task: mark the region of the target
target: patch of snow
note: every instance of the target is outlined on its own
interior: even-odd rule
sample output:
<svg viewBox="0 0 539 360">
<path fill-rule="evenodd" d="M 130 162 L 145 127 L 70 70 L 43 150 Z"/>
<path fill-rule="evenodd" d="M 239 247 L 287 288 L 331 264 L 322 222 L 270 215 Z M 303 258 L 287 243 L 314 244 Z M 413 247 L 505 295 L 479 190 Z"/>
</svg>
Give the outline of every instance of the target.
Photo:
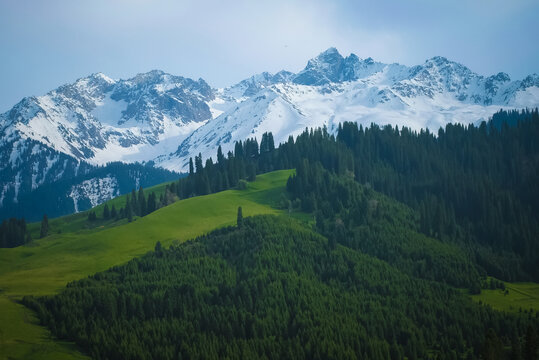
<svg viewBox="0 0 539 360">
<path fill-rule="evenodd" d="M 120 127 L 119 123 L 123 116 L 123 112 L 127 109 L 128 103 L 124 100 L 114 100 L 110 98 L 110 93 L 101 100 L 96 102 L 96 107 L 89 113 L 97 119 L 103 124 L 111 126 Z"/>
<path fill-rule="evenodd" d="M 13 183 L 14 187 L 14 192 L 15 192 L 13 200 L 16 203 L 18 203 L 18 197 L 19 191 L 21 184 L 21 172 L 19 171 L 16 176 Z"/>
<path fill-rule="evenodd" d="M 79 203 L 81 199 L 87 199 L 90 201 L 92 208 L 119 195 L 118 180 L 110 174 L 103 178 L 94 178 L 86 180 L 79 184 L 72 186 L 69 196 L 73 199 L 75 212 L 79 212 Z"/>
</svg>

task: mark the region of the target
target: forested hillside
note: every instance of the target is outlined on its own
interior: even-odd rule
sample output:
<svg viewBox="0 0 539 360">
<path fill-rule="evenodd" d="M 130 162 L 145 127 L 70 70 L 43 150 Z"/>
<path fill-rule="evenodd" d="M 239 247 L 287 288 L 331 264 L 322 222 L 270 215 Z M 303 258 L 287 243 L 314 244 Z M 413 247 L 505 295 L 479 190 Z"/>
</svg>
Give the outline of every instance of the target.
<svg viewBox="0 0 539 360">
<path fill-rule="evenodd" d="M 60 295 L 42 298 L 25 297 L 24 301 L 58 337 L 74 341 L 95 358 L 152 359 L 282 358 L 313 359 L 391 359 L 436 357 L 440 359 L 467 358 L 499 358 L 534 346 L 533 330 L 538 327 L 538 318 L 529 314 L 507 315 L 473 303 L 461 292 L 443 283 L 414 276 L 405 268 L 378 259 L 353 248 L 337 244 L 290 219 L 272 216 L 238 219 L 238 226 L 224 228 L 167 250 L 156 244 L 155 251 L 123 265 L 70 284 Z M 405 214 L 399 213 L 393 227 L 397 230 L 406 226 Z"/>
<path fill-rule="evenodd" d="M 204 358 L 278 358 L 461 359 L 538 359 L 539 313 L 532 308 L 506 313 L 472 301 L 469 295 L 481 292 L 481 288 L 503 288 L 503 283 L 488 276 L 508 281 L 539 280 L 538 202 L 539 156 L 539 114 L 537 110 L 517 112 L 501 112 L 479 127 L 450 125 L 434 134 L 373 125 L 366 129 L 344 122 L 335 138 L 324 129 L 309 130 L 276 147 L 271 133 L 264 134 L 259 145 L 255 138 L 236 143 L 235 151 L 224 155 L 219 147 L 216 161 L 198 156 L 190 163 L 189 176 L 167 185 L 162 196 L 163 206 L 178 200 L 234 188 L 241 194 L 259 174 L 278 169 L 295 168 L 286 185 L 264 194 L 264 201 L 284 210 L 280 216 L 244 218 L 239 208 L 237 226 L 230 226 L 165 250 L 158 241 L 154 252 L 83 280 L 73 282 L 57 296 L 25 297 L 23 303 L 36 311 L 40 320 L 59 338 L 73 341 L 94 358 L 163 359 Z M 145 227 L 160 221 L 157 212 L 143 218 Z M 250 190 L 253 201 L 257 201 L 256 191 Z"/>
<path fill-rule="evenodd" d="M 295 139 L 291 138 L 275 149 L 272 133 L 264 134 L 260 146 L 254 138 L 236 144 L 234 153 L 223 154 L 219 147 L 216 163 L 210 158 L 204 162 L 200 155 L 190 165 L 190 175 L 169 187 L 168 191 L 182 198 L 214 192 L 236 186 L 241 179 L 253 180 L 256 174 L 278 169 L 301 168 L 306 160 L 313 165 L 318 163 L 331 173 L 346 177 L 406 204 L 419 213 L 419 229 L 423 234 L 457 245 L 471 256 L 484 272 L 501 279 L 511 281 L 532 279 L 539 282 L 539 217 L 539 188 L 536 183 L 539 176 L 539 113 L 537 109 L 496 113 L 491 121 L 478 127 L 449 124 L 435 135 L 428 130 L 417 133 L 405 128 L 380 127 L 374 124 L 365 129 L 354 123 L 343 123 L 335 138 L 324 129 L 307 130 Z M 299 188 L 291 204 L 308 212 L 323 213 L 324 218 L 340 210 L 329 212 L 325 204 L 315 199 L 320 194 L 311 192 L 310 188 Z"/>
</svg>

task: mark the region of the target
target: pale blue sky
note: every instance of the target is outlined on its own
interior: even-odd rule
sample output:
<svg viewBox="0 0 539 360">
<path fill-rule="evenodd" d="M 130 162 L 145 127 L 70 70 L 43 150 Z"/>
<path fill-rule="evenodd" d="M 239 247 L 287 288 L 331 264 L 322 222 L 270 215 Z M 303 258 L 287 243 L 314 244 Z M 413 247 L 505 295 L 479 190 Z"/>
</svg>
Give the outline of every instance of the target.
<svg viewBox="0 0 539 360">
<path fill-rule="evenodd" d="M 460 62 L 484 76 L 505 70 L 514 80 L 539 71 L 538 25 L 539 0 L 452 0 L 303 1 L 279 0 L 228 1 L 100 0 L 0 0 L 0 112 L 6 111 L 24 96 L 40 95 L 60 85 L 95 72 L 102 72 L 114 78 L 124 78 L 153 69 L 160 69 L 174 74 L 197 78 L 201 77 L 216 87 L 230 85 L 255 73 L 285 69 L 296 72 L 303 67 L 308 59 L 331 46 L 336 46 L 343 55 L 353 52 L 362 57 L 372 57 L 376 60 L 414 65 L 438 54 Z"/>
</svg>

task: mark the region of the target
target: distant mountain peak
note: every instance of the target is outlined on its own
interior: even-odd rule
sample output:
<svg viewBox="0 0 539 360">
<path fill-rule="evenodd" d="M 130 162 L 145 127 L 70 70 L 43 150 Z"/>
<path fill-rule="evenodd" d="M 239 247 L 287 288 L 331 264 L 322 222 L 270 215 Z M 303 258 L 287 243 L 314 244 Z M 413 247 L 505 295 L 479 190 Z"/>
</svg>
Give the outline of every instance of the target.
<svg viewBox="0 0 539 360">
<path fill-rule="evenodd" d="M 340 57 L 340 54 L 336 47 L 331 47 L 327 49 L 319 54 L 318 57 L 325 56 L 330 56 L 339 55 Z"/>
<path fill-rule="evenodd" d="M 101 72 L 97 72 L 92 74 L 87 78 L 97 79 L 109 82 L 109 83 L 113 83 L 115 82 L 114 80 L 103 73 Z"/>
</svg>

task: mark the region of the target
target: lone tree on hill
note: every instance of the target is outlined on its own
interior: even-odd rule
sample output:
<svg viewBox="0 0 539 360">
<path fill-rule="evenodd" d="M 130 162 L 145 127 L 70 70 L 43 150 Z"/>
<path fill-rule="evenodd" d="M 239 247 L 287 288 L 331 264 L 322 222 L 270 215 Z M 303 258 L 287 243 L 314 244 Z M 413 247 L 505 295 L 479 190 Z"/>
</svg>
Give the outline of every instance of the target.
<svg viewBox="0 0 539 360">
<path fill-rule="evenodd" d="M 238 228 L 242 229 L 241 228 L 243 224 L 243 219 L 242 210 L 242 206 L 238 207 L 237 220 L 237 224 Z"/>
<path fill-rule="evenodd" d="M 48 218 L 46 214 L 44 214 L 41 224 L 40 234 L 40 238 L 42 238 L 48 235 L 49 227 L 48 222 Z"/>
</svg>

